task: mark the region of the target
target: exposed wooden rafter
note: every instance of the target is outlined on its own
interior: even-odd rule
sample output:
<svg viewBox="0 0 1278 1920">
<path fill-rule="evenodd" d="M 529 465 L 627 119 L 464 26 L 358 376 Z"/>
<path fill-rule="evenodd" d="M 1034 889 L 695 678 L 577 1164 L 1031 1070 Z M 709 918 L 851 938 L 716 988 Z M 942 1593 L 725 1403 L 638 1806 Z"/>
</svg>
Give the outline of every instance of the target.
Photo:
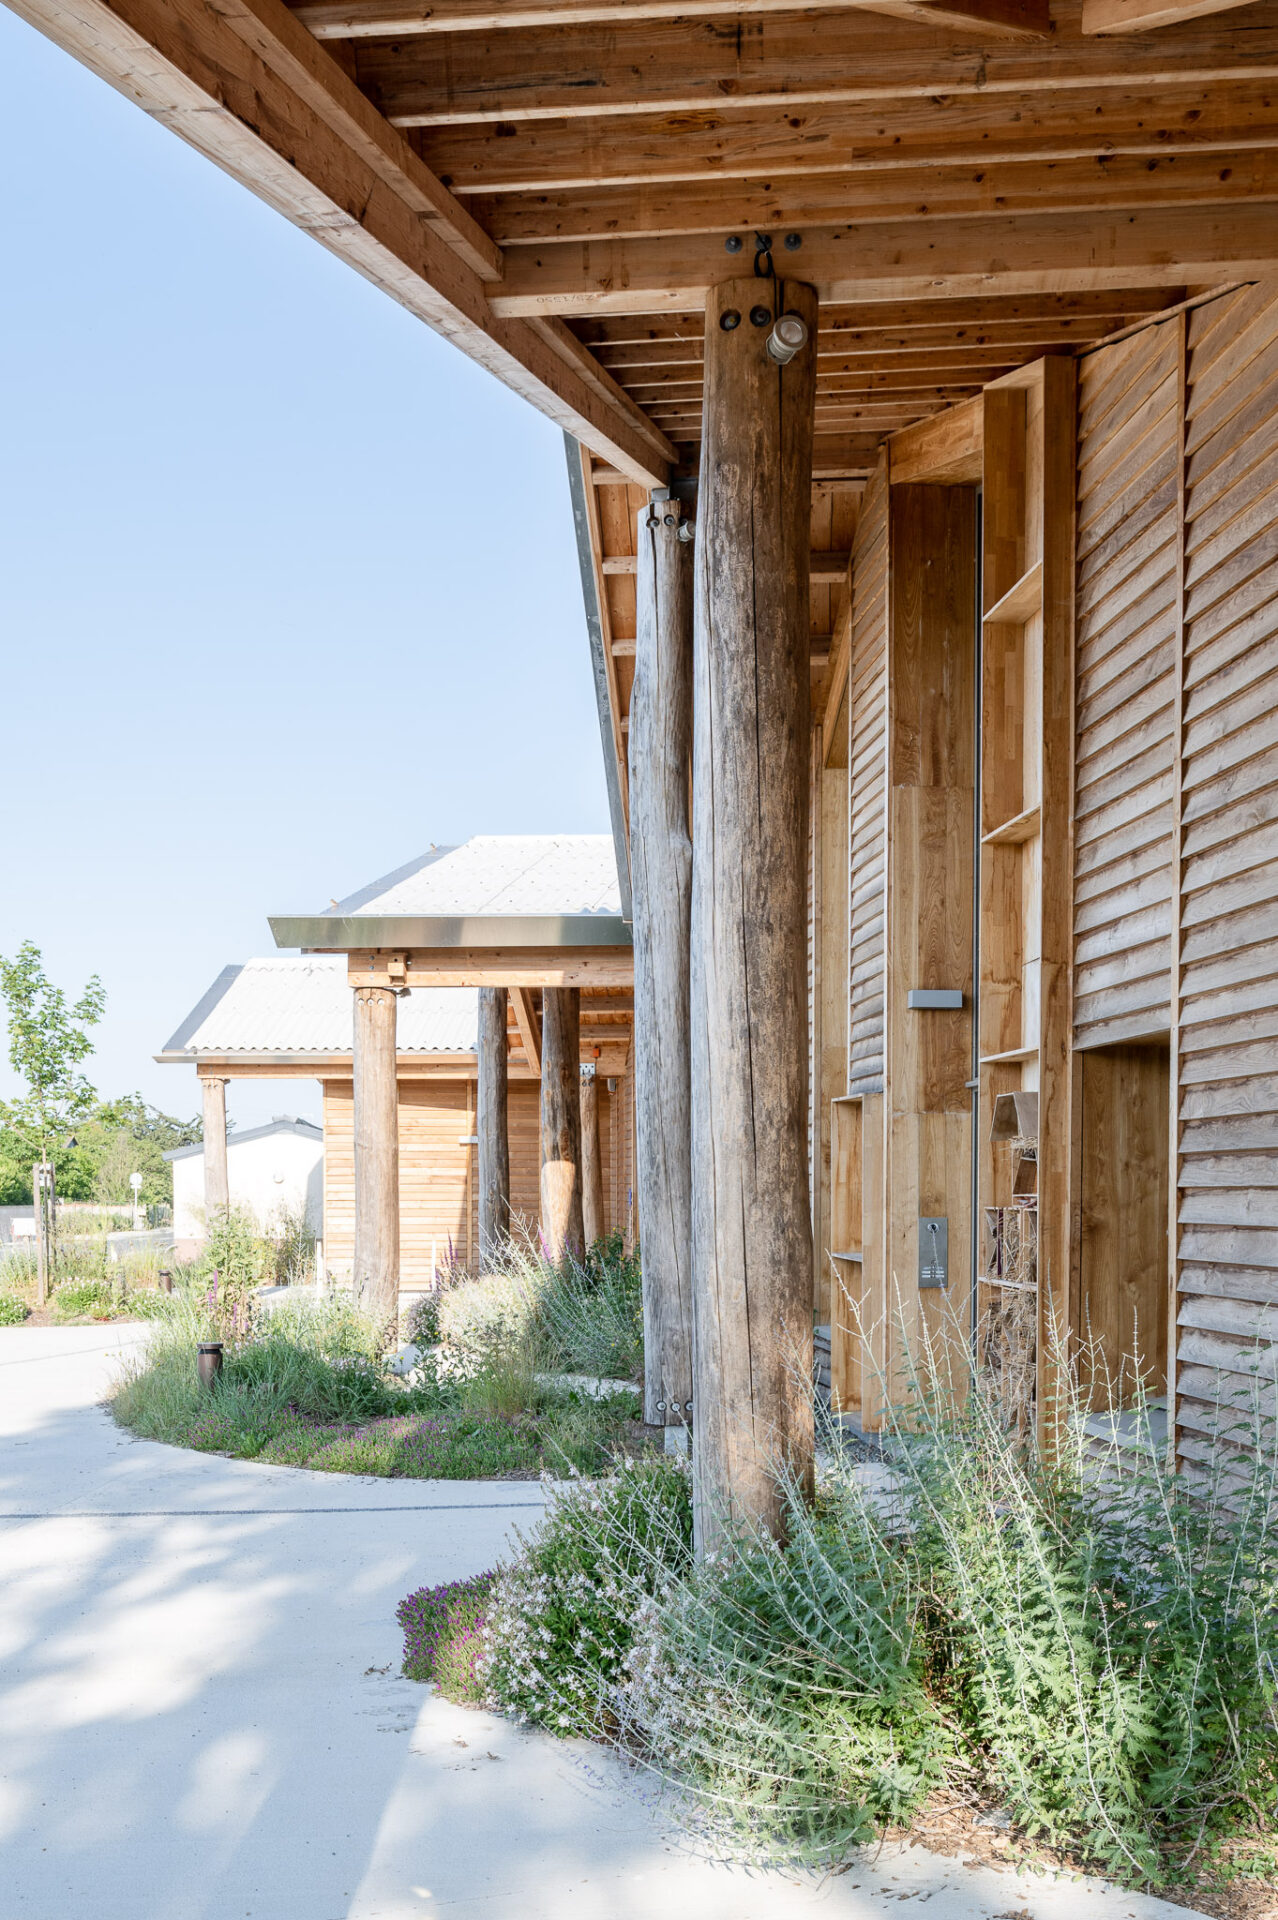
<svg viewBox="0 0 1278 1920">
<path fill-rule="evenodd" d="M 1224 212 L 1214 207 L 1135 209 L 1105 217 L 1084 213 L 928 222 L 910 221 L 851 227 L 814 235 L 803 249 L 803 270 L 823 301 L 916 299 L 936 287 L 975 294 L 1001 287 L 1014 294 L 1194 281 L 1204 283 L 1263 274 L 1278 265 L 1278 206 L 1248 199 Z M 586 246 L 511 249 L 504 281 L 490 296 L 495 310 L 511 316 L 653 311 L 696 305 L 721 275 L 721 252 L 700 238 L 676 242 L 639 240 Z"/>
<path fill-rule="evenodd" d="M 456 35 L 442 48 L 419 41 L 359 43 L 356 75 L 393 124 L 405 126 L 586 119 L 658 112 L 735 114 L 739 110 L 968 97 L 987 103 L 1004 94 L 1021 106 L 1037 97 L 1088 92 L 1145 93 L 1147 115 L 1151 96 L 1163 88 L 1278 79 L 1278 31 L 1270 5 L 1255 10 L 1264 24 L 1231 34 L 1193 23 L 1172 39 L 1138 41 L 1117 61 L 1111 48 L 1076 31 L 1041 42 L 954 43 L 952 32 L 845 10 L 757 16 L 727 34 L 716 21 L 661 20 L 620 27 L 547 28 L 534 34 Z"/>
<path fill-rule="evenodd" d="M 509 0 L 375 0 L 304 0 L 293 9 L 317 39 L 397 38 L 451 32 L 489 32 L 590 24 L 618 25 L 667 18 L 699 18 L 793 12 L 796 0 Z M 827 5 L 887 14 L 993 38 L 1039 38 L 1051 31 L 1046 0 L 827 0 Z"/>
</svg>

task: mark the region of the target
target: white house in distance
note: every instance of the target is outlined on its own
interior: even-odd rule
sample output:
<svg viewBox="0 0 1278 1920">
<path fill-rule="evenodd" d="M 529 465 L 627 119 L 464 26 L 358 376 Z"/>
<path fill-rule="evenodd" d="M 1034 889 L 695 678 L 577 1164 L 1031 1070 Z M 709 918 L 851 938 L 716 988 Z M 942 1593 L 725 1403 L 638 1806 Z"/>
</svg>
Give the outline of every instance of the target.
<svg viewBox="0 0 1278 1920">
<path fill-rule="evenodd" d="M 304 1209 L 308 1223 L 318 1236 L 323 1228 L 324 1143 L 322 1127 L 305 1119 L 280 1115 L 267 1124 L 227 1136 L 227 1163 L 230 1205 L 250 1213 L 266 1228 L 284 1214 L 295 1215 Z M 198 1144 L 168 1151 L 163 1157 L 172 1164 L 174 1188 L 173 1219 L 175 1250 L 179 1258 L 193 1256 L 205 1233 L 204 1148 Z"/>
</svg>

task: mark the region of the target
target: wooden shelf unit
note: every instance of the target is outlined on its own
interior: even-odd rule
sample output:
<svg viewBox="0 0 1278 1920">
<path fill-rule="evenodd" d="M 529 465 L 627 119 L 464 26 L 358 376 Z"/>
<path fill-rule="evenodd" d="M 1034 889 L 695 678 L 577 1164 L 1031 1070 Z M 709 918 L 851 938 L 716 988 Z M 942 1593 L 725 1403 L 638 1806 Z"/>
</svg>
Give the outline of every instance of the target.
<svg viewBox="0 0 1278 1920">
<path fill-rule="evenodd" d="M 863 1223 L 867 1213 L 865 1153 L 876 1151 L 876 1129 L 865 1125 L 865 1103 L 859 1095 L 837 1097 L 831 1104 L 831 1180 L 830 1259 L 838 1265 L 831 1286 L 831 1389 L 833 1412 L 861 1412 L 863 1379 L 861 1321 L 864 1304 L 864 1256 Z M 876 1189 L 871 1189 L 869 1212 L 872 1217 Z"/>
<path fill-rule="evenodd" d="M 1069 1036 L 1070 758 L 1072 714 L 1074 368 L 1054 357 L 1020 370 L 986 389 L 984 445 L 979 919 L 980 923 L 978 1176 L 981 1208 L 1005 1208 L 1014 1202 L 1015 1153 L 990 1139 L 994 1102 L 999 1094 L 1036 1089 L 1039 1100 L 1039 1328 L 1036 1397 L 1041 1419 L 1046 1400 L 1042 1371 L 1048 1315 L 1064 1313 L 1068 1298 L 1067 1176 L 1069 1145 Z M 982 1280 L 977 1312 L 993 1308 L 992 1287 Z"/>
</svg>

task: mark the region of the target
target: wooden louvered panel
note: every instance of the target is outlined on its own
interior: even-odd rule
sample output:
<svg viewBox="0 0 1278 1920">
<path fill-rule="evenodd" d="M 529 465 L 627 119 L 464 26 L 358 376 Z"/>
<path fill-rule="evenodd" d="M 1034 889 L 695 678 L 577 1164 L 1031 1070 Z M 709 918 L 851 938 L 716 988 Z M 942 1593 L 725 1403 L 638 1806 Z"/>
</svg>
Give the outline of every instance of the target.
<svg viewBox="0 0 1278 1920">
<path fill-rule="evenodd" d="M 851 657 L 849 671 L 850 728 L 849 969 L 849 1093 L 873 1091 L 883 1085 L 883 1045 L 887 690 L 888 489 L 886 467 L 881 465 L 867 485 L 853 551 Z"/>
<path fill-rule="evenodd" d="M 1178 578 L 1179 324 L 1168 322 L 1085 357 L 1080 364 L 1076 622 L 1076 864 L 1074 889 L 1075 1045 L 1093 1047 L 1166 1030 L 1169 1025 Z M 1122 955 L 1122 971 L 1103 968 L 1107 957 Z"/>
<path fill-rule="evenodd" d="M 1178 1446 L 1191 1466 L 1217 1438 L 1236 1444 L 1256 1410 L 1272 1423 L 1278 1362 L 1278 819 L 1278 291 L 1270 283 L 1212 302 L 1190 316 L 1186 414 L 1185 645 L 1181 860 L 1179 1144 Z"/>
</svg>

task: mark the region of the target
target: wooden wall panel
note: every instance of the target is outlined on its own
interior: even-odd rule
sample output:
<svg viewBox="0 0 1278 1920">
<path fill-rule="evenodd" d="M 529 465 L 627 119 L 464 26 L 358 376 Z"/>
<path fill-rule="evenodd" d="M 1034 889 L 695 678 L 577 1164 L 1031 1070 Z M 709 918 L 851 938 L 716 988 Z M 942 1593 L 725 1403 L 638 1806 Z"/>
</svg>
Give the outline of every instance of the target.
<svg viewBox="0 0 1278 1920">
<path fill-rule="evenodd" d="M 850 738 L 848 1092 L 864 1093 L 882 1090 L 884 1067 L 884 1022 L 888 575 L 889 538 L 887 469 L 884 461 L 866 486 L 853 552 L 851 650 L 849 672 Z"/>
<path fill-rule="evenodd" d="M 1179 934 L 1179 1277 L 1177 1363 L 1179 1449 L 1187 1465 L 1201 1457 L 1219 1420 L 1220 1393 L 1250 1402 L 1257 1392 L 1271 1417 L 1278 1366 L 1278 288 L 1270 282 L 1207 304 L 1190 315 L 1186 372 L 1183 721 L 1180 810 L 1181 912 Z"/>
<path fill-rule="evenodd" d="M 1169 1030 L 1179 545 L 1180 319 L 1173 319 L 1082 358 L 1079 371 L 1076 633 L 1076 759 L 1074 888 L 1074 1043 L 1085 1048 Z"/>
<path fill-rule="evenodd" d="M 406 1291 L 431 1285 L 436 1265 L 447 1260 L 450 1242 L 461 1261 L 473 1261 L 477 1244 L 475 1148 L 464 1144 L 475 1131 L 474 1081 L 401 1080 L 399 1088 L 401 1284 Z M 324 1244 L 327 1269 L 340 1280 L 349 1272 L 354 1250 L 353 1099 L 351 1081 L 326 1081 L 323 1088 L 324 1163 Z M 537 1082 L 511 1080 L 508 1097 L 512 1222 L 535 1237 L 538 1223 L 540 1164 L 539 1089 Z M 607 1205 L 612 1196 L 612 1097 L 602 1093 L 600 1102 L 601 1148 L 605 1156 L 605 1194 L 609 1227 L 617 1215 Z"/>
</svg>

